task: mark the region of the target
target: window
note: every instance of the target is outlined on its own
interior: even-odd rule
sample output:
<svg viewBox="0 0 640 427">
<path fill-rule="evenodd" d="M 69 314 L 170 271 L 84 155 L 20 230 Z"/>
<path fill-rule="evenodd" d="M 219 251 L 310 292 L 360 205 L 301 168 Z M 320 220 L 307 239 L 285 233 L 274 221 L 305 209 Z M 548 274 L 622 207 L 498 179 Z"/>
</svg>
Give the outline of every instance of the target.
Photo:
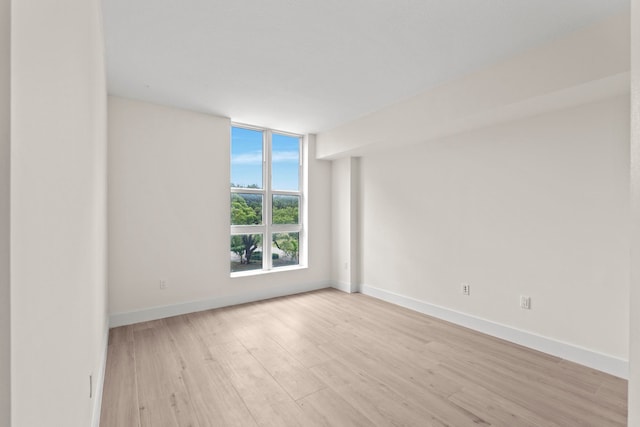
<svg viewBox="0 0 640 427">
<path fill-rule="evenodd" d="M 302 178 L 302 136 L 294 134 L 241 125 L 233 125 L 231 129 L 231 179 L 230 202 L 231 227 L 230 234 L 230 272 L 235 273 L 256 270 L 270 270 L 299 265 L 301 252 L 303 248 L 303 224 L 301 210 L 303 206 Z"/>
</svg>

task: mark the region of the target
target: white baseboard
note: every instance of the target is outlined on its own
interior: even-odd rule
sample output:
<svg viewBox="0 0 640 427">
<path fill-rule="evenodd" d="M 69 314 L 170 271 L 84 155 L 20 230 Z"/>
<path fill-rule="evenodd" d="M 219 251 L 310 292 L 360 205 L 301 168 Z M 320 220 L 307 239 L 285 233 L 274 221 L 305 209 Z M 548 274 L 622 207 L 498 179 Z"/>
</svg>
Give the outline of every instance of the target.
<svg viewBox="0 0 640 427">
<path fill-rule="evenodd" d="M 331 287 L 347 293 L 352 293 L 351 285 L 347 283 L 341 282 L 337 282 L 333 281 L 332 283 L 331 281 Z"/>
<path fill-rule="evenodd" d="M 179 303 L 171 305 L 154 307 L 128 312 L 114 313 L 110 314 L 109 327 L 115 327 L 175 316 L 195 312 L 258 301 L 278 297 L 311 291 L 331 287 L 331 283 L 325 282 L 286 286 L 282 287 L 265 289 L 260 291 L 244 294 Z"/>
<path fill-rule="evenodd" d="M 432 304 L 409 297 L 367 285 L 361 285 L 361 293 L 431 316 L 527 347 L 604 372 L 621 378 L 628 379 L 629 373 L 629 364 L 627 360 L 604 354 L 522 330 Z"/>
<path fill-rule="evenodd" d="M 91 426 L 94 427 L 99 427 L 101 415 L 101 408 L 103 391 L 105 376 L 107 358 L 109 329 L 108 325 L 106 325 L 103 341 L 103 349 L 99 372 L 95 379 L 95 389 L 93 399 L 92 421 Z"/>
</svg>

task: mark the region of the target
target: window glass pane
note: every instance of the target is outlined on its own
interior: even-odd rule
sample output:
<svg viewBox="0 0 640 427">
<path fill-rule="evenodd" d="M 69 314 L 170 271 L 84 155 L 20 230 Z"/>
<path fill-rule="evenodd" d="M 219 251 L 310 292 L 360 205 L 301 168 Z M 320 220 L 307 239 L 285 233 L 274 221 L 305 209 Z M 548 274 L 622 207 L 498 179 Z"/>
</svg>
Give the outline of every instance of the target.
<svg viewBox="0 0 640 427">
<path fill-rule="evenodd" d="M 230 241 L 230 266 L 231 272 L 235 272 L 262 269 L 262 234 L 243 234 L 239 235 L 232 235 Z"/>
<path fill-rule="evenodd" d="M 274 268 L 278 267 L 295 265 L 299 264 L 299 232 L 291 232 L 289 233 L 274 233 L 272 236 L 272 262 Z"/>
<path fill-rule="evenodd" d="M 236 127 L 232 127 L 231 138 L 231 187 L 252 188 L 263 188 L 263 131 L 258 131 Z"/>
<path fill-rule="evenodd" d="M 272 135 L 272 189 L 277 190 L 288 190 L 299 191 L 299 186 L 300 143 L 300 138 L 274 133 Z"/>
<path fill-rule="evenodd" d="M 262 208 L 263 202 L 261 194 L 237 193 L 231 193 L 231 225 L 258 225 L 262 223 Z"/>
<path fill-rule="evenodd" d="M 273 205 L 272 208 L 272 224 L 298 224 L 299 220 L 299 204 L 300 198 L 299 196 L 277 195 L 273 195 L 272 200 Z"/>
</svg>

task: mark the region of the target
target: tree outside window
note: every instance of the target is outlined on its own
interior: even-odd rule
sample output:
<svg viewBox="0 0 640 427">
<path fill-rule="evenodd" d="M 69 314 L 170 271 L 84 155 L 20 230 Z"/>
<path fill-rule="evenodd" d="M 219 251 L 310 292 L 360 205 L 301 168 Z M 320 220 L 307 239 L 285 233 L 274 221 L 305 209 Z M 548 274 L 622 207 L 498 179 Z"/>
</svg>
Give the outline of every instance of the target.
<svg viewBox="0 0 640 427">
<path fill-rule="evenodd" d="M 299 265 L 300 261 L 302 223 L 300 214 L 301 202 L 303 195 L 300 188 L 302 140 L 300 136 L 251 127 L 233 126 L 231 136 L 231 188 L 230 211 L 231 226 L 230 247 L 230 271 L 234 273 L 251 270 L 267 270 L 290 266 Z"/>
</svg>

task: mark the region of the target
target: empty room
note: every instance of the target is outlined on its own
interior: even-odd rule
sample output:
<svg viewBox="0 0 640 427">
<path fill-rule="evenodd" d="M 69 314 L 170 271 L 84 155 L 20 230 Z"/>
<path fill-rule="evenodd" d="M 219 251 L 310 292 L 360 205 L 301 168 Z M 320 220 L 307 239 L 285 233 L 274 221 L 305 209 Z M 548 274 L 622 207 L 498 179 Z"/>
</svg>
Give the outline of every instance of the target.
<svg viewBox="0 0 640 427">
<path fill-rule="evenodd" d="M 0 427 L 271 426 L 640 426 L 640 0 L 271 1 L 167 0 L 0 0 Z"/>
</svg>

